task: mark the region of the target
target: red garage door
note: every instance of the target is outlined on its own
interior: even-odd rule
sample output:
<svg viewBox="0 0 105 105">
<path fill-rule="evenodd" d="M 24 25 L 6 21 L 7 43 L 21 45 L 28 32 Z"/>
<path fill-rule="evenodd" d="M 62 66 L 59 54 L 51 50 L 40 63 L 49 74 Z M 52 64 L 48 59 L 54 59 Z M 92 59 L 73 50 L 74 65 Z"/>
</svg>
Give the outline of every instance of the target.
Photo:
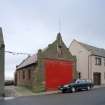
<svg viewBox="0 0 105 105">
<path fill-rule="evenodd" d="M 53 60 L 45 60 L 45 84 L 46 90 L 57 90 L 60 85 L 66 84 L 71 82 L 73 78 L 72 75 L 73 71 L 72 73 L 72 62 L 67 61 Z"/>
</svg>

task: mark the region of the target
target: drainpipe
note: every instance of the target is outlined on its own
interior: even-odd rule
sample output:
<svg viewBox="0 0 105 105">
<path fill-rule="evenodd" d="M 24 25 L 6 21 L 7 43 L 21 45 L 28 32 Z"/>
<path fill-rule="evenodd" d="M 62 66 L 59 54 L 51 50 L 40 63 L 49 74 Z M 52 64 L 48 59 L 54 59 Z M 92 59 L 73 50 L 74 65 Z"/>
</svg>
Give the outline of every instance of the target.
<svg viewBox="0 0 105 105">
<path fill-rule="evenodd" d="M 92 68 L 92 63 L 90 58 L 91 56 L 92 55 L 88 55 L 88 79 L 91 79 L 92 81 L 92 69 L 91 66 Z M 91 74 L 90 75 L 90 73 L 91 73 Z"/>
<path fill-rule="evenodd" d="M 88 81 L 89 79 L 89 62 L 90 64 L 89 59 L 90 55 L 88 55 Z"/>
</svg>

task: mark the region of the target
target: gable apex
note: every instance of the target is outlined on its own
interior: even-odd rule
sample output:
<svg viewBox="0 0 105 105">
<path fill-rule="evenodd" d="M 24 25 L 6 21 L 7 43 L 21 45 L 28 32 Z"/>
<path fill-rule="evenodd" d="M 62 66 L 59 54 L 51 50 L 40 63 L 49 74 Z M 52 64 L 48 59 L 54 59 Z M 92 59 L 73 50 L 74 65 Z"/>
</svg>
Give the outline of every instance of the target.
<svg viewBox="0 0 105 105">
<path fill-rule="evenodd" d="M 58 34 L 57 32 L 57 36 L 56 40 L 60 41 L 61 39 L 62 41 L 62 37 L 60 31 Z"/>
<path fill-rule="evenodd" d="M 49 44 L 47 48 L 39 54 L 42 55 L 39 57 L 51 59 L 56 59 L 69 60 L 74 60 L 74 58 L 70 52 L 69 51 L 67 47 L 63 41 L 61 35 L 60 31 L 57 35 L 56 39 L 53 43 Z"/>
</svg>

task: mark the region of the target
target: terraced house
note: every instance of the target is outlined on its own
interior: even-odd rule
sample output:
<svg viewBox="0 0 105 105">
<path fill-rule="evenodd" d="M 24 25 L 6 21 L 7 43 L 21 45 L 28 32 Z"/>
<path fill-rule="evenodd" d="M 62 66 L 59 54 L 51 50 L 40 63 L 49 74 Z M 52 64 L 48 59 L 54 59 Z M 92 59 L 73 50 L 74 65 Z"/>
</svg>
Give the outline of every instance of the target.
<svg viewBox="0 0 105 105">
<path fill-rule="evenodd" d="M 74 40 L 73 40 L 69 48 L 69 51 L 73 54 L 71 55 L 75 55 L 77 59 L 77 63 L 75 64 L 77 64 L 76 68 L 77 66 L 78 78 L 85 79 L 89 79 L 93 81 L 95 85 L 105 84 L 105 49 L 95 47 L 81 42 Z"/>
<path fill-rule="evenodd" d="M 0 28 L 0 97 L 4 95 L 4 54 L 5 56 L 4 52 L 5 50 L 5 46 L 3 38 L 2 28 Z"/>
<path fill-rule="evenodd" d="M 46 48 L 42 50 L 40 49 L 37 54 L 28 57 L 24 60 L 18 65 L 17 64 L 15 75 L 15 81 L 16 85 L 21 86 L 26 86 L 37 92 L 39 91 L 56 90 L 57 90 L 59 86 L 65 84 L 70 83 L 74 78 L 75 80 L 75 72 L 76 74 L 75 65 L 75 57 L 73 57 L 69 51 L 69 50 L 66 46 L 63 41 L 60 33 L 58 33 L 57 36 L 56 40 L 51 44 L 49 44 Z"/>
</svg>

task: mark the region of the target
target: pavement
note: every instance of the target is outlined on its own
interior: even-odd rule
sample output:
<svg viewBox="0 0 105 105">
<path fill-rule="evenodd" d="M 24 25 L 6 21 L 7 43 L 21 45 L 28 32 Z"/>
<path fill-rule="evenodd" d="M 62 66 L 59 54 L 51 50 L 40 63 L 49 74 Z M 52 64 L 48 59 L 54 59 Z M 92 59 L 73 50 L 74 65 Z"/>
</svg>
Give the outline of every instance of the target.
<svg viewBox="0 0 105 105">
<path fill-rule="evenodd" d="M 34 96 L 47 95 L 60 93 L 60 91 L 50 91 L 38 93 L 34 93 L 30 90 L 24 87 L 20 87 L 10 86 L 6 86 L 5 89 L 5 99 L 11 99 L 15 97 L 26 96 Z M 105 85 L 100 85 L 98 86 L 94 86 L 94 89 L 105 87 Z M 1 97 L 0 99 L 2 99 Z"/>
<path fill-rule="evenodd" d="M 31 96 L 36 95 L 34 96 L 40 95 L 44 95 L 55 94 L 59 92 L 60 91 L 49 91 L 45 92 L 35 93 L 28 89 L 24 87 L 20 87 L 10 86 L 6 86 L 5 89 L 5 97 L 14 97 L 27 96 Z"/>
</svg>

